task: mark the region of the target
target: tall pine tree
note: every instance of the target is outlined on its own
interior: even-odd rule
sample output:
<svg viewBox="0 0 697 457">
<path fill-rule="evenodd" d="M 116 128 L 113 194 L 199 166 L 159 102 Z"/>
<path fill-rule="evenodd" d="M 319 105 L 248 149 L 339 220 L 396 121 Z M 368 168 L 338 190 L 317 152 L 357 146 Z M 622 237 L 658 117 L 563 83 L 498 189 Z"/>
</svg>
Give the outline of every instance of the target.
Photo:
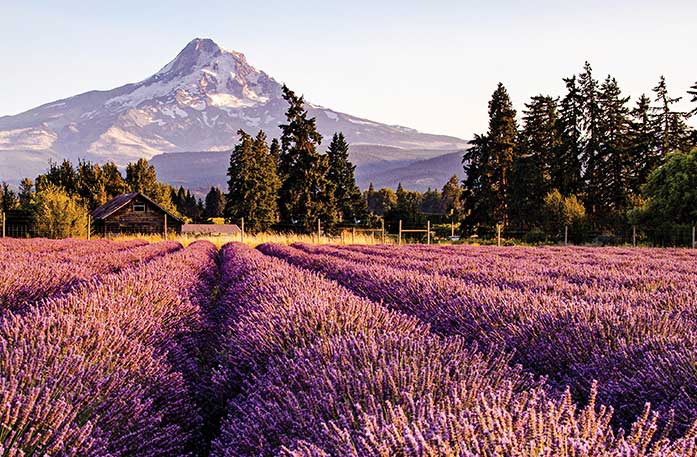
<svg viewBox="0 0 697 457">
<path fill-rule="evenodd" d="M 628 192 L 631 178 L 628 139 L 628 134 L 630 122 L 627 104 L 629 97 L 622 97 L 621 91 L 615 79 L 609 75 L 600 87 L 599 94 L 600 117 L 598 123 L 600 141 L 598 150 L 597 165 L 603 177 L 598 183 L 600 205 L 596 209 L 596 218 L 604 225 L 623 218 L 628 200 Z"/>
<path fill-rule="evenodd" d="M 638 99 L 635 106 L 631 111 L 631 119 L 627 136 L 628 148 L 629 172 L 630 176 L 628 186 L 628 190 L 631 195 L 639 195 L 651 172 L 663 163 L 663 157 L 660 152 L 659 137 L 657 126 L 653 119 L 651 107 L 651 99 L 643 93 Z"/>
<path fill-rule="evenodd" d="M 205 198 L 205 205 L 204 214 L 206 218 L 213 218 L 222 217 L 224 213 L 225 209 L 225 198 L 221 190 L 217 187 L 211 187 Z"/>
<path fill-rule="evenodd" d="M 690 141 L 688 127 L 685 121 L 688 114 L 673 110 L 673 106 L 680 101 L 682 97 L 673 98 L 669 95 L 666 81 L 663 75 L 661 76 L 657 85 L 652 89 L 655 94 L 654 100 L 657 104 L 653 109 L 655 121 L 659 129 L 660 141 L 660 155 L 665 158 L 668 153 L 676 151 L 684 151 L 688 149 Z"/>
<path fill-rule="evenodd" d="M 519 228 L 527 229 L 539 223 L 542 217 L 542 209 L 544 202 L 544 197 L 553 185 L 552 181 L 555 174 L 560 171 L 556 168 L 559 164 L 555 161 L 557 152 L 561 146 L 561 141 L 557 108 L 557 100 L 549 96 L 538 95 L 532 98 L 530 103 L 527 103 L 523 118 L 523 125 L 519 138 L 512 170 L 509 197 L 509 217 L 513 225 Z"/>
<path fill-rule="evenodd" d="M 560 143 L 552 161 L 552 187 L 558 189 L 563 196 L 579 193 L 582 188 L 582 171 L 580 159 L 584 148 L 583 128 L 584 110 L 584 103 L 577 80 L 575 75 L 570 78 L 564 78 L 567 93 L 561 101 L 558 126 L 560 137 Z"/>
<path fill-rule="evenodd" d="M 464 183 L 463 196 L 466 215 L 463 223 L 464 227 L 492 226 L 498 223 L 508 224 L 508 215 L 509 187 L 517 135 L 516 114 L 507 91 L 503 84 L 499 83 L 489 103 L 489 129 L 485 135 L 476 135 L 471 148 L 466 151 L 463 157 L 464 170 L 467 176 Z"/>
<path fill-rule="evenodd" d="M 328 157 L 316 151 L 323 138 L 317 131 L 315 118 L 309 118 L 304 106 L 304 100 L 284 85 L 282 89 L 284 99 L 290 104 L 286 115 L 288 123 L 280 126 L 282 130 L 280 164 L 279 168 L 282 181 L 280 192 L 280 211 L 282 219 L 293 224 L 297 229 L 307 232 L 313 232 L 319 219 L 325 227 L 332 227 L 335 221 L 336 211 L 334 201 L 334 186 L 327 176 L 329 168 Z"/>
<path fill-rule="evenodd" d="M 268 230 L 277 220 L 278 209 L 277 198 L 280 182 L 277 174 L 275 161 L 270 152 L 265 133 L 261 130 L 255 139 L 240 129 L 240 142 L 234 149 L 231 155 L 228 173 L 228 193 L 226 197 L 225 216 L 228 221 L 238 222 L 241 218 L 245 218 L 245 228 L 253 233 Z"/>
<path fill-rule="evenodd" d="M 328 178 L 334 185 L 334 199 L 339 218 L 344 222 L 353 223 L 358 220 L 364 220 L 367 210 L 365 202 L 355 180 L 355 166 L 349 161 L 349 146 L 342 132 L 335 133 L 329 146 L 327 153 L 329 163 Z"/>
</svg>

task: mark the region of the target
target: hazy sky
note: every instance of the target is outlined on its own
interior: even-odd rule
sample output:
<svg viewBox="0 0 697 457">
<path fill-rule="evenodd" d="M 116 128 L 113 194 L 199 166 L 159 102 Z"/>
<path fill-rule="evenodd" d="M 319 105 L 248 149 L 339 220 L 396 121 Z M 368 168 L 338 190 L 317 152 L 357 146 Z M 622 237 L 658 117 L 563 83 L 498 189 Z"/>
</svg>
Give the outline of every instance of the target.
<svg viewBox="0 0 697 457">
<path fill-rule="evenodd" d="M 563 93 L 562 77 L 578 72 L 586 59 L 590 61 L 599 80 L 609 73 L 616 77 L 626 95 L 637 96 L 652 89 L 662 73 L 666 76 L 672 95 L 682 95 L 697 79 L 697 0 L 645 1 L 641 0 L 599 1 L 410 1 L 270 1 L 196 0 L 157 2 L 143 0 L 79 1 L 0 1 L 0 115 L 15 114 L 44 103 L 94 89 L 107 89 L 144 79 L 166 64 L 194 37 L 209 37 L 225 48 L 245 53 L 250 63 L 303 94 L 314 103 L 381 122 L 405 125 L 427 132 L 449 134 L 466 138 L 487 128 L 486 104 L 498 81 L 505 83 L 518 110 L 531 96 L 542 92 L 557 95 Z"/>
</svg>

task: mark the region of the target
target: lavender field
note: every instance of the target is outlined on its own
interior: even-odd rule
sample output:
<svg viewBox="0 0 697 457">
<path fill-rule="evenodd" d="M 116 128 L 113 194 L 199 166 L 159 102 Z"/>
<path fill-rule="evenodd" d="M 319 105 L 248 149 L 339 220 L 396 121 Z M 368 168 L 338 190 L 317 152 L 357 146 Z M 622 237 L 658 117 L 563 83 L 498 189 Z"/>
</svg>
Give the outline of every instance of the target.
<svg viewBox="0 0 697 457">
<path fill-rule="evenodd" d="M 173 241 L 148 244 L 144 242 L 5 240 L 0 243 L 0 456 L 171 456 L 186 455 L 241 456 L 665 456 L 697 455 L 697 256 L 690 250 L 599 248 L 507 248 L 451 246 L 353 246 L 264 244 L 255 249 L 236 242 L 220 248 L 201 240 L 185 247 Z"/>
</svg>

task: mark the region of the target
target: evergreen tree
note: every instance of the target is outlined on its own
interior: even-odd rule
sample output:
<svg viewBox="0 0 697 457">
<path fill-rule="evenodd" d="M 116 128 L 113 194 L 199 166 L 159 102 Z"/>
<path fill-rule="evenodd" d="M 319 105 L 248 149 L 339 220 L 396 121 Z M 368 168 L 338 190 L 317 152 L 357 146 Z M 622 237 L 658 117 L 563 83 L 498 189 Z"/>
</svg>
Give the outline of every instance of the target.
<svg viewBox="0 0 697 457">
<path fill-rule="evenodd" d="M 277 175 L 280 166 L 281 156 L 281 147 L 277 138 L 273 138 L 270 147 L 270 153 L 276 165 L 277 171 Z"/>
<path fill-rule="evenodd" d="M 140 192 L 150 196 L 154 189 L 157 183 L 157 178 L 155 168 L 153 165 L 148 164 L 147 160 L 143 159 L 139 159 L 136 163 L 128 163 L 126 171 L 126 182 L 131 192 Z"/>
<path fill-rule="evenodd" d="M 18 197 L 20 207 L 25 210 L 30 209 L 34 200 L 33 181 L 29 178 L 24 178 L 20 183 Z"/>
<path fill-rule="evenodd" d="M 19 201 L 16 194 L 10 187 L 8 183 L 4 182 L 0 185 L 0 206 L 2 211 L 6 212 L 17 209 L 19 205 Z"/>
<path fill-rule="evenodd" d="M 620 89 L 615 79 L 608 76 L 600 87 L 599 96 L 600 117 L 598 121 L 598 127 L 600 139 L 597 160 L 598 174 L 602 178 L 594 185 L 598 192 L 598 204 L 595 216 L 602 225 L 612 222 L 609 218 L 616 220 L 619 215 L 624 215 L 627 206 L 631 176 L 631 161 L 629 157 L 628 139 L 629 123 L 629 110 L 626 105 L 630 97 L 622 97 Z"/>
<path fill-rule="evenodd" d="M 169 185 L 158 182 L 156 172 L 154 166 L 149 164 L 146 159 L 139 159 L 137 162 L 128 164 L 126 170 L 126 178 L 125 182 L 131 192 L 141 192 L 150 198 L 156 203 L 166 210 L 176 215 L 181 215 L 172 200 L 172 190 Z"/>
<path fill-rule="evenodd" d="M 77 173 L 77 194 L 80 198 L 81 204 L 89 210 L 93 210 L 107 202 L 106 184 L 100 166 L 87 161 L 80 160 L 78 164 Z"/>
<path fill-rule="evenodd" d="M 462 216 L 462 190 L 457 176 L 453 175 L 445 185 L 443 186 L 441 194 L 441 202 L 440 206 L 443 213 L 448 215 L 455 219 L 460 219 Z"/>
<path fill-rule="evenodd" d="M 562 194 L 567 195 L 579 192 L 582 186 L 580 157 L 584 148 L 583 141 L 583 130 L 584 102 L 578 85 L 576 75 L 564 79 L 567 91 L 565 97 L 561 100 L 558 126 L 560 138 L 560 143 L 551 165 L 552 170 L 551 183 L 552 187 L 557 188 Z"/>
<path fill-rule="evenodd" d="M 652 89 L 655 94 L 655 102 L 658 104 L 653 109 L 655 121 L 659 130 L 660 139 L 659 148 L 661 157 L 665 158 L 668 153 L 676 151 L 686 151 L 689 147 L 689 129 L 685 122 L 687 115 L 681 112 L 673 110 L 673 105 L 679 102 L 682 97 L 673 98 L 669 96 L 666 82 L 664 76 L 660 76 L 658 85 Z"/>
<path fill-rule="evenodd" d="M 351 223 L 365 218 L 367 210 L 365 202 L 355 180 L 355 167 L 349 160 L 349 147 L 342 132 L 335 133 L 328 149 L 327 154 L 329 162 L 329 168 L 327 176 L 334 186 L 334 201 L 340 220 Z"/>
<path fill-rule="evenodd" d="M 315 118 L 308 118 L 308 114 L 304 107 L 304 99 L 283 85 L 283 97 L 290 104 L 286 115 L 288 123 L 280 126 L 282 133 L 281 141 L 280 174 L 282 181 L 280 192 L 280 208 L 281 218 L 292 223 L 301 230 L 308 232 L 314 231 L 319 218 L 325 227 L 331 227 L 334 223 L 336 211 L 334 205 L 334 186 L 327 177 L 329 165 L 327 156 L 317 152 L 317 146 L 321 143 L 322 137 L 317 131 Z"/>
<path fill-rule="evenodd" d="M 368 188 L 364 193 L 364 198 L 368 212 L 372 214 L 376 214 L 375 211 L 375 202 L 376 194 L 373 183 L 371 181 Z"/>
<path fill-rule="evenodd" d="M 659 134 L 651 113 L 651 101 L 646 95 L 642 93 L 631 113 L 631 120 L 627 137 L 628 145 L 628 156 L 630 163 L 628 190 L 633 195 L 639 195 L 651 172 L 663 163 L 664 158 L 660 153 L 660 148 L 658 142 Z"/>
<path fill-rule="evenodd" d="M 205 207 L 204 214 L 206 218 L 211 218 L 222 217 L 224 213 L 225 209 L 225 198 L 221 190 L 217 187 L 211 187 L 205 199 Z"/>
<path fill-rule="evenodd" d="M 418 192 L 405 190 L 400 182 L 396 192 L 396 203 L 394 207 L 387 216 L 387 218 L 393 221 L 397 221 L 401 220 L 407 226 L 422 225 L 424 221 L 420 210 L 421 200 L 422 202 L 421 196 Z"/>
<path fill-rule="evenodd" d="M 240 142 L 232 151 L 228 173 L 228 190 L 224 213 L 227 220 L 236 222 L 245 217 L 245 228 L 254 233 L 267 230 L 276 222 L 278 211 L 277 199 L 280 183 L 276 170 L 275 160 L 269 149 L 264 132 L 260 131 L 255 139 L 240 129 Z"/>
<path fill-rule="evenodd" d="M 543 199 L 553 184 L 553 173 L 562 172 L 554 167 L 559 165 L 555 160 L 562 143 L 561 140 L 557 107 L 557 100 L 551 97 L 539 95 L 532 98 L 530 103 L 526 104 L 523 119 L 523 126 L 518 142 L 518 146 L 511 173 L 509 208 L 509 218 L 514 226 L 527 229 L 535 225 L 541 219 Z"/>
<path fill-rule="evenodd" d="M 486 135 L 476 135 L 471 148 L 466 151 L 463 157 L 464 170 L 467 176 L 463 190 L 466 214 L 463 225 L 471 227 L 478 225 L 492 226 L 500 222 L 505 225 L 508 221 L 508 195 L 517 133 L 516 114 L 507 91 L 500 82 L 489 103 L 489 129 Z"/>
<path fill-rule="evenodd" d="M 51 185 L 63 190 L 70 196 L 73 196 L 77 194 L 78 175 L 71 162 L 66 159 L 60 165 L 50 160 L 49 163 L 49 169 L 45 174 L 37 176 L 36 183 L 37 191 L 47 186 Z"/>
<path fill-rule="evenodd" d="M 693 96 L 692 97 L 691 102 L 693 103 L 697 103 L 697 82 L 694 82 L 696 83 L 689 88 L 691 89 L 687 91 L 688 94 Z M 697 107 L 695 107 L 690 113 L 690 115 L 696 115 L 697 113 Z"/>
<path fill-rule="evenodd" d="M 429 189 L 421 195 L 419 210 L 422 214 L 427 215 L 442 215 L 444 211 L 443 210 L 441 205 L 442 201 L 442 197 L 439 191 L 436 189 L 427 188 Z"/>
<path fill-rule="evenodd" d="M 599 126 L 601 114 L 601 108 L 599 102 L 599 82 L 593 77 L 591 65 L 586 61 L 582 72 L 579 76 L 579 83 L 580 93 L 583 99 L 583 118 L 582 123 L 584 132 L 581 151 L 581 162 L 585 191 L 586 205 L 592 218 L 602 204 L 601 198 L 604 176 L 600 154 L 601 133 Z"/>
<path fill-rule="evenodd" d="M 387 188 L 383 188 L 378 191 L 374 191 L 374 188 L 372 182 L 367 193 L 369 209 L 371 213 L 379 216 L 383 216 L 393 211 L 397 203 L 397 198 L 395 192 L 391 189 Z"/>
<path fill-rule="evenodd" d="M 104 183 L 104 189 L 108 200 L 124 193 L 128 192 L 128 186 L 115 163 L 111 162 L 106 162 L 101 168 L 102 179 Z"/>
</svg>

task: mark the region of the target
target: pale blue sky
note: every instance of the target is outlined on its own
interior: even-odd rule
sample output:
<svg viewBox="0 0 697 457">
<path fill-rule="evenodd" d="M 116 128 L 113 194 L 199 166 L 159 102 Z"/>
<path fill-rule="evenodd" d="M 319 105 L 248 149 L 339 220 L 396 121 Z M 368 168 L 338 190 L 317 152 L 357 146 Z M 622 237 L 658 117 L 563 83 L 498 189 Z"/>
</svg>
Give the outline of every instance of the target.
<svg viewBox="0 0 697 457">
<path fill-rule="evenodd" d="M 531 96 L 542 92 L 557 95 L 563 93 L 562 77 L 577 73 L 585 60 L 590 60 L 599 79 L 610 73 L 617 77 L 625 94 L 635 96 L 649 91 L 663 73 L 673 95 L 682 95 L 697 79 L 697 0 L 646 1 L 642 0 L 489 2 L 435 0 L 427 1 L 247 1 L 219 0 L 154 2 L 145 0 L 79 1 L 0 1 L 0 115 L 15 114 L 46 102 L 94 89 L 107 89 L 144 79 L 166 64 L 194 37 L 210 37 L 223 47 L 245 53 L 250 63 L 303 94 L 314 103 L 381 122 L 405 125 L 427 132 L 450 134 L 466 138 L 486 128 L 486 103 L 499 80 L 506 85 L 518 110 Z"/>
</svg>

